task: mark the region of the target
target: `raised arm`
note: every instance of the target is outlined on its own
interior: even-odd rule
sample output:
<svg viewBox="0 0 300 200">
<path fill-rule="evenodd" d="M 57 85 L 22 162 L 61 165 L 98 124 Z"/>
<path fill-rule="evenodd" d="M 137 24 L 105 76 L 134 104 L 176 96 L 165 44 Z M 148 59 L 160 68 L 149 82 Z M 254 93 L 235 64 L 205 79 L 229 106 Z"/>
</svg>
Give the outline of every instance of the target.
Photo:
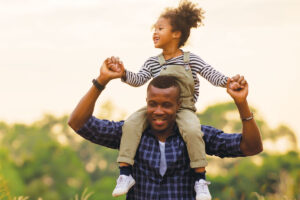
<svg viewBox="0 0 300 200">
<path fill-rule="evenodd" d="M 96 101 L 101 93 L 103 89 L 99 89 L 94 84 L 89 90 L 82 98 L 75 108 L 70 117 L 68 123 L 71 128 L 75 131 L 77 131 L 86 123 L 88 119 L 92 116 Z M 100 69 L 100 73 L 98 77 L 95 79 L 97 83 L 104 87 L 105 87 L 108 82 L 113 79 L 121 77 L 124 71 L 124 68 L 121 62 L 119 62 L 117 58 L 112 57 L 105 60 L 102 65 Z M 118 63 L 120 67 L 116 70 L 111 70 L 111 68 L 113 68 L 115 63 Z"/>
<path fill-rule="evenodd" d="M 226 88 L 226 85 L 228 77 L 224 75 L 220 72 L 215 69 L 210 65 L 208 64 L 198 56 L 194 54 L 191 53 L 190 60 L 191 58 L 190 63 L 193 71 L 194 71 L 211 83 L 212 85 Z"/>
<path fill-rule="evenodd" d="M 228 79 L 227 84 L 227 92 L 234 100 L 235 104 L 236 104 L 239 111 L 240 116 L 242 120 L 243 129 L 242 130 L 242 140 L 240 144 L 240 148 L 244 155 L 249 156 L 254 155 L 259 153 L 263 150 L 263 146 L 261 138 L 261 135 L 256 123 L 253 117 L 253 113 L 250 111 L 247 100 L 248 90 L 248 84 L 242 75 L 238 77 L 237 76 L 235 81 L 238 81 L 243 87 L 238 90 L 234 90 L 229 87 L 230 83 L 230 82 L 234 81 L 232 79 Z"/>
<path fill-rule="evenodd" d="M 153 58 L 149 58 L 140 69 L 137 73 L 132 72 L 126 69 L 122 77 L 122 81 L 132 86 L 137 87 L 144 85 L 152 76 L 151 67 L 153 64 Z"/>
</svg>

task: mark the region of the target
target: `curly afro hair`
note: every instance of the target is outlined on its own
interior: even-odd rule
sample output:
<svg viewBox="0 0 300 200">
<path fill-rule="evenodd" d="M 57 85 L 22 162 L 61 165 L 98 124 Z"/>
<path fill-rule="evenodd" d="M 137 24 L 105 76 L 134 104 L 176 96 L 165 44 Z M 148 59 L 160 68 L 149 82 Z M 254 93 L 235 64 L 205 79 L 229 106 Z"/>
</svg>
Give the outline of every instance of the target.
<svg viewBox="0 0 300 200">
<path fill-rule="evenodd" d="M 165 11 L 159 16 L 170 20 L 170 23 L 172 27 L 172 31 L 180 31 L 181 33 L 181 37 L 179 42 L 178 47 L 184 46 L 185 43 L 189 37 L 191 28 L 196 28 L 203 24 L 204 14 L 204 12 L 202 8 L 198 8 L 197 5 L 187 0 L 182 0 L 177 8 L 166 8 Z"/>
</svg>

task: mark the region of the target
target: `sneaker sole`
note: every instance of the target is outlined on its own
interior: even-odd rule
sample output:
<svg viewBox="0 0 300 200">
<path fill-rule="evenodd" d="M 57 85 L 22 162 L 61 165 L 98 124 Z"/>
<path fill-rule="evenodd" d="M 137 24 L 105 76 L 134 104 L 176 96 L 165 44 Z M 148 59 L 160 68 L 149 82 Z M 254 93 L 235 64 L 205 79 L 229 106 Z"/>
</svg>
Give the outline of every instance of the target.
<svg viewBox="0 0 300 200">
<path fill-rule="evenodd" d="M 198 196 L 197 198 L 196 196 L 196 200 L 211 200 L 213 198 L 209 197 L 205 196 L 206 197 L 202 196 Z"/>
</svg>

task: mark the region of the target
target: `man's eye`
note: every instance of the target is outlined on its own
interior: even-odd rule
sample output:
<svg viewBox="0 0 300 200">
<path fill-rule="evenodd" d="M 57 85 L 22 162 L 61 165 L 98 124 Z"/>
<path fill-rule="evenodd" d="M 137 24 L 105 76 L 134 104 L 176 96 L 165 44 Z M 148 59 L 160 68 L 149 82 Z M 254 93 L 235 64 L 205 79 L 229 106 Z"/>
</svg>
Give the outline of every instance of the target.
<svg viewBox="0 0 300 200">
<path fill-rule="evenodd" d="M 157 106 L 156 105 L 155 103 L 151 102 L 150 103 L 149 101 L 148 106 L 153 107 Z"/>
<path fill-rule="evenodd" d="M 168 108 L 172 107 L 172 104 L 168 103 L 166 103 L 162 105 L 166 108 Z"/>
</svg>

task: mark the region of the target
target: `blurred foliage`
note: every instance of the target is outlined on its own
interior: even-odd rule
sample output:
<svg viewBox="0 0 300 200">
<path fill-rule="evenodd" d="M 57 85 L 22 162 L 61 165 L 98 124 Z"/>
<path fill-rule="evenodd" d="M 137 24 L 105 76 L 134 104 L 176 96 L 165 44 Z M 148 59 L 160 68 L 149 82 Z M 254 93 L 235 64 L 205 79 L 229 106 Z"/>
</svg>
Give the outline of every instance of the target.
<svg viewBox="0 0 300 200">
<path fill-rule="evenodd" d="M 115 185 L 118 172 L 116 161 L 117 151 L 106 148 L 93 144 L 77 135 L 67 125 L 68 116 L 57 117 L 49 114 L 31 124 L 23 124 L 19 123 L 11 124 L 0 122 L 0 200 L 10 200 L 23 198 L 42 200 L 55 199 L 108 200 L 112 199 L 116 200 L 125 199 L 125 197 L 113 198 L 111 193 Z M 209 157 L 208 178 L 212 183 L 210 189 L 214 199 L 235 199 L 239 200 L 246 199 L 268 199 L 272 200 L 283 199 L 300 200 L 300 156 L 297 147 L 297 139 L 295 133 L 285 125 L 280 125 L 274 129 L 270 128 L 256 110 L 252 108 L 255 112 L 255 118 L 262 133 L 263 140 L 275 143 L 284 139 L 286 145 L 281 147 L 287 149 L 280 154 L 272 149 L 265 149 L 264 153 L 253 157 L 232 159 L 224 159 Z M 228 132 L 241 132 L 241 125 L 236 107 L 233 103 L 220 103 L 209 107 L 198 115 L 202 124 L 210 125 Z M 124 112 L 120 112 L 111 102 L 105 102 L 100 110 L 105 111 L 96 116 L 117 120 L 125 116 Z"/>
</svg>

